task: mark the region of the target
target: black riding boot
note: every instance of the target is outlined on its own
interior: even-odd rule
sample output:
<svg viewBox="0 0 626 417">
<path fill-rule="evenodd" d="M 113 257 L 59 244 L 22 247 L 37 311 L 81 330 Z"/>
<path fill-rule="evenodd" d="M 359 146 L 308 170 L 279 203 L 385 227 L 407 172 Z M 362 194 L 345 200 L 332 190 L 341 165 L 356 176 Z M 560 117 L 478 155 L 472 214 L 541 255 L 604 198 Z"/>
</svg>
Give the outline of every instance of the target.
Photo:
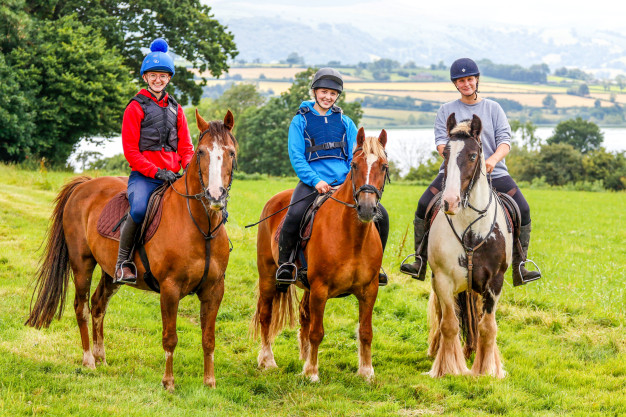
<svg viewBox="0 0 626 417">
<path fill-rule="evenodd" d="M 297 269 L 291 258 L 292 254 L 297 243 L 297 240 L 292 235 L 284 233 L 282 229 L 279 238 L 279 254 L 278 261 L 279 267 L 276 273 L 276 281 L 277 289 L 281 292 L 286 292 L 288 287 L 292 284 L 296 282 L 296 275 Z"/>
<path fill-rule="evenodd" d="M 132 261 L 132 253 L 139 224 L 135 223 L 130 215 L 128 215 L 120 230 L 120 242 L 114 279 L 114 283 L 122 283 L 135 284 L 137 271 L 135 265 Z"/>
<path fill-rule="evenodd" d="M 415 215 L 414 224 L 415 257 L 414 263 L 403 263 L 401 266 L 400 271 L 411 276 L 412 278 L 424 281 L 425 280 L 427 257 L 427 244 L 428 244 L 426 236 L 427 231 L 426 228 L 426 221 L 416 216 Z"/>
<path fill-rule="evenodd" d="M 512 274 L 514 286 L 519 286 L 538 279 L 542 277 L 539 271 L 527 271 L 524 265 L 527 259 L 527 255 L 530 239 L 531 227 L 531 223 L 520 227 L 519 243 L 513 245 L 513 257 Z"/>
</svg>

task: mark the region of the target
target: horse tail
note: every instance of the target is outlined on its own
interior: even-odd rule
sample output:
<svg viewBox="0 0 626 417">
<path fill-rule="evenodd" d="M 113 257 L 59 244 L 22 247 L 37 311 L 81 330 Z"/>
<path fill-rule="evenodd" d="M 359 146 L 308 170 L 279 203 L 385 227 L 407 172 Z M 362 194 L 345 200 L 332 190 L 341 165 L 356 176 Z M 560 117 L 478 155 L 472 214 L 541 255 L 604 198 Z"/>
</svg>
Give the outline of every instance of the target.
<svg viewBox="0 0 626 417">
<path fill-rule="evenodd" d="M 269 328 L 268 340 L 271 343 L 284 327 L 288 326 L 293 329 L 296 324 L 296 317 L 295 315 L 297 299 L 295 285 L 291 285 L 286 293 L 282 293 L 277 291 L 274 295 L 272 303 L 272 307 L 271 320 Z M 257 308 L 250 324 L 249 333 L 255 341 L 258 337 L 261 328 L 259 303 L 257 303 Z M 257 301 L 260 297 L 260 292 L 258 289 L 257 296 Z"/>
<path fill-rule="evenodd" d="M 466 290 L 457 295 L 456 303 L 458 311 L 458 316 L 460 324 L 462 338 L 465 342 L 464 349 L 464 354 L 466 358 L 469 358 L 472 353 L 476 351 L 478 324 L 480 317 L 478 305 L 480 301 L 477 294 L 473 291 L 471 291 L 469 297 Z"/>
<path fill-rule="evenodd" d="M 63 187 L 55 199 L 55 206 L 51 218 L 51 223 L 47 232 L 47 238 L 45 248 L 40 261 L 40 266 L 37 273 L 35 288 L 31 299 L 30 314 L 25 324 L 36 328 L 48 327 L 58 310 L 57 319 L 61 318 L 63 312 L 70 272 L 69 253 L 63 229 L 63 215 L 65 207 L 69 198 L 77 186 L 91 179 L 85 175 L 72 180 Z M 34 305 L 35 294 L 37 294 Z"/>
<path fill-rule="evenodd" d="M 441 315 L 439 301 L 437 295 L 434 290 L 431 290 L 428 302 L 427 317 L 429 327 L 428 346 L 429 344 L 428 353 L 429 357 L 435 357 L 439 348 L 440 336 L 440 329 Z"/>
</svg>

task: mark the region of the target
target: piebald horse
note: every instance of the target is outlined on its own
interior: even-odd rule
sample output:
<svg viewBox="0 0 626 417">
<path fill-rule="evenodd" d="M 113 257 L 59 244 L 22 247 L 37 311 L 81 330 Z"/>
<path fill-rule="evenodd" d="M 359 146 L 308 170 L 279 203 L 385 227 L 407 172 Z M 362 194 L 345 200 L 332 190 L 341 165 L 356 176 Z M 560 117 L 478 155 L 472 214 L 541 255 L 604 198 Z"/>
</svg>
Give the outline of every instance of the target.
<svg viewBox="0 0 626 417">
<path fill-rule="evenodd" d="M 305 360 L 303 372 L 312 382 L 318 381 L 318 349 L 324 335 L 323 317 L 327 299 L 353 293 L 359 301 L 359 326 L 358 330 L 359 358 L 358 374 L 368 380 L 374 376 L 371 353 L 372 331 L 372 314 L 378 291 L 378 273 L 382 262 L 383 252 L 379 234 L 373 221 L 378 212 L 377 208 L 388 174 L 387 156 L 384 149 L 387 139 L 385 129 L 378 138 L 365 136 L 362 127 L 357 134 L 357 147 L 354 151 L 351 169 L 345 181 L 330 198 L 318 210 L 310 239 L 305 250 L 308 266 L 307 276 L 310 288 L 306 289 L 299 306 L 300 329 L 299 334 L 300 359 Z M 286 293 L 277 292 L 275 274 L 278 267 L 278 241 L 274 238 L 285 212 L 261 223 L 257 237 L 257 264 L 259 275 L 259 291 L 256 311 L 251 324 L 251 331 L 255 337 L 260 333 L 262 346 L 257 360 L 259 367 L 265 369 L 277 367 L 271 346 L 275 337 L 286 324 L 295 325 L 295 289 L 293 284 Z M 268 216 L 289 204 L 293 190 L 286 190 L 272 197 L 264 207 L 261 218 Z M 299 288 L 305 288 L 298 281 Z"/>
<path fill-rule="evenodd" d="M 215 388 L 214 364 L 215 322 L 224 291 L 224 279 L 229 257 L 229 242 L 224 223 L 224 211 L 236 161 L 237 143 L 231 132 L 234 125 L 233 115 L 229 110 L 223 121 L 206 122 L 196 111 L 197 125 L 201 133 L 196 151 L 184 175 L 169 187 L 162 198 L 163 213 L 159 228 L 145 246 L 152 273 L 159 283 L 162 322 L 163 326 L 162 343 L 166 357 L 165 372 L 161 383 L 169 391 L 174 390 L 173 355 L 178 339 L 176 331 L 177 312 L 180 299 L 194 291 L 200 300 L 200 312 L 204 358 L 204 384 Z M 79 177 L 66 184 L 57 196 L 34 294 L 35 301 L 26 324 L 38 328 L 49 326 L 57 311 L 59 319 L 63 313 L 70 272 L 74 275 L 75 294 L 74 307 L 82 344 L 84 366 L 95 369 L 97 361 L 106 364 L 103 323 L 108 303 L 121 285 L 113 283 L 118 247 L 118 242 L 101 236 L 97 230 L 98 219 L 108 201 L 127 187 L 127 177 Z M 150 290 L 144 279 L 145 270 L 136 253 L 135 262 L 138 270 L 136 289 Z M 102 276 L 89 304 L 92 274 L 97 264 L 101 266 Z M 88 323 L 91 314 L 92 321 L 93 351 L 90 346 Z"/>
<path fill-rule="evenodd" d="M 428 258 L 433 275 L 431 295 L 429 301 L 429 355 L 435 359 L 428 375 L 435 377 L 451 374 L 489 375 L 501 378 L 506 375 L 496 342 L 497 327 L 495 313 L 498 300 L 502 290 L 505 272 L 511 262 L 513 237 L 507 226 L 506 216 L 498 199 L 488 180 L 480 136 L 482 127 L 481 120 L 475 115 L 471 119 L 457 124 L 454 113 L 447 119 L 448 143 L 444 151 L 445 176 L 440 209 L 433 222 L 429 233 Z M 466 361 L 474 350 L 476 354 L 471 371 L 467 368 Z M 459 331 L 459 318 L 465 338 L 465 350 L 462 349 Z"/>
</svg>

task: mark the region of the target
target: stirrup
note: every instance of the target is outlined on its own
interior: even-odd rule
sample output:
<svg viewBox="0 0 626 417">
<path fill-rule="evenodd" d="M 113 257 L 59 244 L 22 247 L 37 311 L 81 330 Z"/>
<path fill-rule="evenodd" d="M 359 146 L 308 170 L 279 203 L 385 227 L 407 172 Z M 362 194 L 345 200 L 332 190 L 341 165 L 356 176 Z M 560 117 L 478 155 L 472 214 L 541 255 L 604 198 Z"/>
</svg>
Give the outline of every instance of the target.
<svg viewBox="0 0 626 417">
<path fill-rule="evenodd" d="M 533 261 L 529 259 L 525 259 L 527 260 L 519 263 L 518 270 L 519 274 L 522 281 L 522 285 L 526 284 L 527 283 L 535 281 L 541 278 L 541 271 L 537 264 Z M 529 262 L 533 264 L 537 270 L 536 272 L 540 273 L 539 274 L 536 278 L 524 279 L 524 277 L 520 270 L 524 267 L 525 267 L 526 262 Z M 531 272 L 533 271 L 528 271 Z"/>
<path fill-rule="evenodd" d="M 284 284 L 288 285 L 292 284 L 296 282 L 297 272 L 298 271 L 297 266 L 293 263 L 287 262 L 280 265 L 276 273 L 276 278 L 277 284 Z M 289 271 L 289 278 L 284 277 L 287 275 L 284 271 Z"/>
<path fill-rule="evenodd" d="M 421 268 L 425 268 L 424 261 L 421 255 L 417 255 L 416 253 L 412 253 L 405 257 L 401 264 L 400 268 L 400 272 L 410 276 L 415 279 L 420 280 L 422 280 L 419 275 L 419 272 L 423 269 Z M 415 274 L 407 271 L 402 268 L 405 265 L 411 265 L 407 263 L 406 264 L 406 260 L 411 257 L 414 257 L 416 263 L 419 259 L 420 265 L 420 266 Z"/>
<path fill-rule="evenodd" d="M 137 269 L 135 263 L 129 260 L 126 260 L 116 266 L 115 274 L 113 278 L 114 278 L 114 283 L 127 284 L 136 284 L 137 276 Z M 132 272 L 132 276 L 124 275 L 123 270 L 124 267 L 128 267 Z M 117 275 L 118 270 L 122 270 L 122 276 L 118 280 Z"/>
<path fill-rule="evenodd" d="M 386 286 L 388 283 L 388 277 L 383 267 L 381 265 L 381 272 L 379 272 L 378 277 L 378 279 L 379 287 Z"/>
</svg>

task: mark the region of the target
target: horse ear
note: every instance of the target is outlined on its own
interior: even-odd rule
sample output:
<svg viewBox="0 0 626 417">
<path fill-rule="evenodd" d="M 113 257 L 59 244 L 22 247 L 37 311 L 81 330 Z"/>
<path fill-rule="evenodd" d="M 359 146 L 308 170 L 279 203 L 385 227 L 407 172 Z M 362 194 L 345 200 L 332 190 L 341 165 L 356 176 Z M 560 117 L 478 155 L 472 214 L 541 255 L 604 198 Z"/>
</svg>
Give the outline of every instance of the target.
<svg viewBox="0 0 626 417">
<path fill-rule="evenodd" d="M 203 132 L 207 130 L 208 128 L 208 124 L 200 115 L 196 107 L 195 114 L 196 118 L 197 126 L 200 132 Z"/>
<path fill-rule="evenodd" d="M 362 147 L 365 137 L 364 128 L 362 127 L 358 130 L 357 137 L 357 147 Z"/>
<path fill-rule="evenodd" d="M 378 139 L 381 144 L 382 144 L 383 148 L 386 146 L 387 140 L 387 134 L 385 130 L 386 129 L 382 129 Z"/>
<path fill-rule="evenodd" d="M 456 120 L 455 113 L 452 113 L 448 118 L 446 123 L 448 136 L 450 135 L 450 133 L 457 123 Z"/>
<path fill-rule="evenodd" d="M 471 124 L 470 127 L 470 132 L 472 137 L 479 138 L 482 128 L 482 123 L 480 119 L 477 115 L 474 114 L 472 118 Z"/>
<path fill-rule="evenodd" d="M 223 122 L 225 126 L 231 133 L 234 126 L 234 117 L 231 111 L 229 110 L 228 110 L 224 118 Z"/>
</svg>

